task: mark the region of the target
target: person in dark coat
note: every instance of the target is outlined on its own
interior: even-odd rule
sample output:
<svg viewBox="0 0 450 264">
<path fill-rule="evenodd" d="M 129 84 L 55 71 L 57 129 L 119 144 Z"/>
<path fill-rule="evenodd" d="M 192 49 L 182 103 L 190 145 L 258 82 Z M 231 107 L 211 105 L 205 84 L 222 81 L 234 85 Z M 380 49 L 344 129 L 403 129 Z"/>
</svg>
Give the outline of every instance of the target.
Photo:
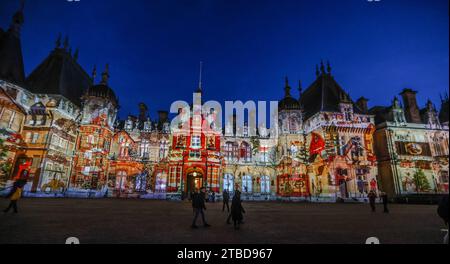
<svg viewBox="0 0 450 264">
<path fill-rule="evenodd" d="M 384 213 L 389 213 L 388 204 L 388 196 L 386 192 L 382 192 L 381 195 L 382 200 L 384 209 Z"/>
<path fill-rule="evenodd" d="M 243 213 L 245 213 L 245 211 L 242 205 L 242 203 L 239 190 L 238 192 L 237 190 L 233 198 L 231 208 L 231 216 L 233 220 L 234 223 L 234 227 L 237 231 L 240 227 L 240 225 L 243 219 Z"/>
<path fill-rule="evenodd" d="M 444 244 L 448 244 L 448 234 L 449 236 L 448 229 L 449 211 L 449 195 L 447 194 L 443 196 L 439 203 L 437 212 L 439 216 L 443 219 L 444 223 L 447 228 L 447 232 L 444 238 Z"/>
<path fill-rule="evenodd" d="M 224 211 L 226 205 L 227 208 L 227 211 L 230 212 L 229 203 L 229 201 L 230 197 L 228 191 L 225 189 L 223 192 L 223 207 L 222 211 Z"/>
<path fill-rule="evenodd" d="M 22 194 L 23 187 L 25 186 L 27 182 L 26 177 L 24 177 L 19 179 L 14 182 L 10 192 L 9 193 L 6 197 L 6 198 L 11 200 L 7 208 L 2 211 L 6 214 L 12 208 L 14 213 L 18 213 L 17 204 L 18 200 L 21 198 Z M 28 173 L 27 171 L 24 173 L 22 173 L 22 177 L 24 175 L 27 177 Z"/>
<path fill-rule="evenodd" d="M 206 222 L 204 212 L 205 209 L 206 211 L 205 200 L 205 190 L 203 187 L 200 192 L 200 194 L 196 189 L 196 191 L 193 196 L 192 201 L 192 205 L 194 213 L 194 218 L 191 227 L 194 228 L 199 228 L 196 224 L 197 219 L 199 214 L 201 215 L 203 224 L 205 227 L 209 227 L 210 225 Z"/>
<path fill-rule="evenodd" d="M 375 212 L 376 209 L 375 204 L 376 197 L 377 197 L 374 191 L 372 190 L 371 190 L 368 195 L 370 205 L 372 212 Z"/>
</svg>

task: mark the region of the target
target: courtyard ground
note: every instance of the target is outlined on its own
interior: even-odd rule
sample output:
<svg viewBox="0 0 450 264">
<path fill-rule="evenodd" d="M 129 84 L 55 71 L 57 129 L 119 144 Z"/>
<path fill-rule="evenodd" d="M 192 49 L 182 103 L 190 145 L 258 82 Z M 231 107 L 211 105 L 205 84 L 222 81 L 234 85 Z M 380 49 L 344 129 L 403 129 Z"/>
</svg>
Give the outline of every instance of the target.
<svg viewBox="0 0 450 264">
<path fill-rule="evenodd" d="M 243 205 L 247 212 L 244 216 L 245 222 L 237 232 L 232 226 L 225 223 L 227 214 L 222 212 L 221 203 L 207 203 L 206 217 L 212 228 L 190 229 L 193 213 L 189 202 L 172 202 L 168 201 L 119 199 L 21 199 L 19 203 L 19 214 L 0 213 L 0 243 L 50 243 L 63 244 L 68 237 L 77 237 L 82 243 L 277 243 L 364 243 L 368 237 L 377 237 L 381 243 L 441 243 L 443 235 L 441 229 L 444 228 L 442 220 L 436 215 L 436 205 L 416 205 L 390 204 L 390 214 L 382 214 L 382 206 L 378 204 L 377 213 L 371 213 L 368 204 L 326 204 L 304 203 L 244 202 Z M 9 200 L 0 199 L 0 209 L 7 206 Z"/>
</svg>

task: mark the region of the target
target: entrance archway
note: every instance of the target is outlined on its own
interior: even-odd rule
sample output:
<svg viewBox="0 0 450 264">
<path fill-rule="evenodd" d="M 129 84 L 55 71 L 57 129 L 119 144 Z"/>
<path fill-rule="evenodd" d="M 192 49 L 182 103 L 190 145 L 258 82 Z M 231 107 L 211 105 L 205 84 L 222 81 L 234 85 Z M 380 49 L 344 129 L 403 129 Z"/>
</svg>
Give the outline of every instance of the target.
<svg viewBox="0 0 450 264">
<path fill-rule="evenodd" d="M 201 173 L 195 172 L 191 172 L 193 173 L 188 174 L 187 178 L 187 182 L 186 191 L 188 195 L 189 195 L 197 189 L 199 189 L 203 187 L 203 176 Z"/>
<path fill-rule="evenodd" d="M 184 187 L 184 191 L 186 195 L 190 198 L 192 193 L 197 189 L 204 187 L 204 174 L 202 169 L 200 168 L 195 167 L 193 168 L 189 168 L 186 172 L 186 186 Z"/>
</svg>

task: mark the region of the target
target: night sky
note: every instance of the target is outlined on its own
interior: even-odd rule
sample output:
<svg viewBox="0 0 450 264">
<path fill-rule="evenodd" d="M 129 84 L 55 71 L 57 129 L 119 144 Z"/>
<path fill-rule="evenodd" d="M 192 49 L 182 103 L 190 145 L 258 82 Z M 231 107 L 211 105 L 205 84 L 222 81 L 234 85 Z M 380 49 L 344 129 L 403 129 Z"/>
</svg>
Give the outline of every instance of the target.
<svg viewBox="0 0 450 264">
<path fill-rule="evenodd" d="M 170 104 L 176 100 L 191 101 L 193 91 L 197 88 L 199 61 L 204 61 L 203 83 L 205 100 L 277 100 L 283 97 L 284 76 L 288 74 L 292 87 L 296 87 L 300 78 L 305 88 L 315 79 L 315 66 L 321 59 L 330 60 L 335 78 L 354 100 L 363 95 L 370 99 L 369 106 L 390 104 L 391 99 L 405 87 L 419 91 L 418 100 L 421 108 L 429 97 L 440 107 L 439 93 L 447 93 L 449 86 L 449 17 L 447 0 L 382 0 L 378 2 L 363 0 L 294 0 L 290 1 L 260 0 L 185 0 L 181 1 L 161 0 L 82 0 L 78 2 L 63 0 L 27 0 L 25 7 L 25 22 L 22 32 L 22 45 L 27 75 L 53 50 L 58 32 L 69 35 L 71 47 L 80 49 L 79 62 L 90 75 L 95 63 L 100 74 L 106 62 L 110 64 L 110 85 L 117 93 L 121 106 L 121 118 L 137 111 L 137 104 L 143 100 L 149 106 L 151 117 L 155 118 L 157 109 L 169 110 Z M 19 5 L 17 0 L 0 0 L 0 26 L 7 29 L 12 15 Z M 297 89 L 292 94 L 298 98 Z"/>
</svg>

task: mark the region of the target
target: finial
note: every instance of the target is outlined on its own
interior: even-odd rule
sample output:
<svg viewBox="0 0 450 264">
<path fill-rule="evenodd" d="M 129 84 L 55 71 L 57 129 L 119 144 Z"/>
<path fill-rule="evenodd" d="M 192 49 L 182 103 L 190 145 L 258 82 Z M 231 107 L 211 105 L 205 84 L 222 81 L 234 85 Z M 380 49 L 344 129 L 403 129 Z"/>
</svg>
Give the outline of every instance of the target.
<svg viewBox="0 0 450 264">
<path fill-rule="evenodd" d="M 320 71 L 323 75 L 325 73 L 325 69 L 324 65 L 323 60 L 321 60 L 320 67 Z"/>
<path fill-rule="evenodd" d="M 74 60 L 77 61 L 78 60 L 79 52 L 79 48 L 76 48 L 76 49 L 73 56 Z"/>
<path fill-rule="evenodd" d="M 331 74 L 331 69 L 332 69 L 328 60 L 327 61 L 327 73 L 330 74 Z"/>
<path fill-rule="evenodd" d="M 57 39 L 55 43 L 56 43 L 56 48 L 60 48 L 61 46 L 61 40 L 62 36 L 61 33 L 59 33 Z"/>
<path fill-rule="evenodd" d="M 97 73 L 97 69 L 95 64 L 92 72 L 92 80 L 94 83 Z"/>
<path fill-rule="evenodd" d="M 21 0 L 20 3 L 20 7 L 19 11 L 22 12 L 23 12 L 25 3 L 25 0 Z"/>
<path fill-rule="evenodd" d="M 69 45 L 69 38 L 67 35 L 64 40 L 63 48 L 66 50 L 68 49 Z"/>
<path fill-rule="evenodd" d="M 21 1 L 20 6 L 20 7 L 15 13 L 12 18 L 12 19 L 9 30 L 15 35 L 19 38 L 21 27 L 23 25 L 24 21 L 23 8 L 24 10 L 24 1 Z"/>
<path fill-rule="evenodd" d="M 197 92 L 200 93 L 202 92 L 202 69 L 203 63 L 204 62 L 200 61 L 199 70 L 199 82 Z"/>
<path fill-rule="evenodd" d="M 302 84 L 300 79 L 298 82 L 299 87 L 298 85 L 298 89 L 301 97 L 302 92 L 303 88 L 302 90 Z"/>
<path fill-rule="evenodd" d="M 290 92 L 291 86 L 290 88 L 288 78 L 286 75 L 285 80 L 285 97 L 291 97 Z"/>
<path fill-rule="evenodd" d="M 109 74 L 109 64 L 106 64 L 105 67 L 105 69 L 103 73 L 102 74 L 102 81 L 101 83 L 106 85 L 108 84 Z"/>
</svg>

